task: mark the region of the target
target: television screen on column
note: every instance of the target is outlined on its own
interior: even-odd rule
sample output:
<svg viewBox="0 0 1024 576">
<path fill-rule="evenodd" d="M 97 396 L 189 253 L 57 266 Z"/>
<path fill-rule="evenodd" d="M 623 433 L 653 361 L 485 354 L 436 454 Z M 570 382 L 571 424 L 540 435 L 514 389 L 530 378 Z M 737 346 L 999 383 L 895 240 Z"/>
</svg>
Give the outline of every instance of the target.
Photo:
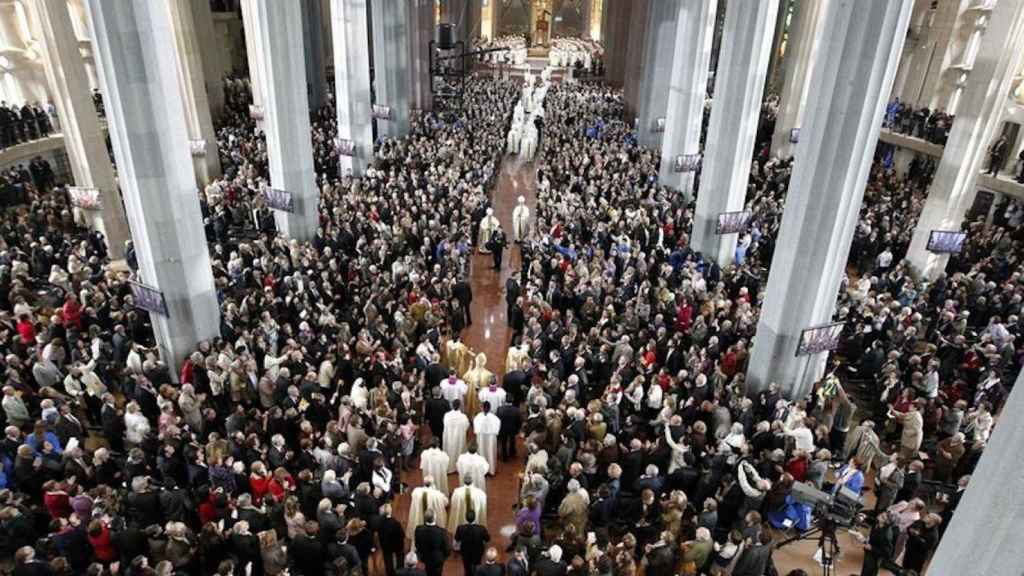
<svg viewBox="0 0 1024 576">
<path fill-rule="evenodd" d="M 838 348 L 842 331 L 845 324 L 844 322 L 838 322 L 819 326 L 806 328 L 801 333 L 796 356 L 812 355 L 824 352 L 829 352 Z"/>
<path fill-rule="evenodd" d="M 966 233 L 958 231 L 950 231 L 932 230 L 926 248 L 929 252 L 944 254 L 958 253 L 962 251 L 964 242 L 966 238 Z"/>
<path fill-rule="evenodd" d="M 720 235 L 729 234 L 740 233 L 746 230 L 749 225 L 752 215 L 751 211 L 739 211 L 735 212 L 725 212 L 718 215 L 716 230 L 716 234 Z"/>
</svg>

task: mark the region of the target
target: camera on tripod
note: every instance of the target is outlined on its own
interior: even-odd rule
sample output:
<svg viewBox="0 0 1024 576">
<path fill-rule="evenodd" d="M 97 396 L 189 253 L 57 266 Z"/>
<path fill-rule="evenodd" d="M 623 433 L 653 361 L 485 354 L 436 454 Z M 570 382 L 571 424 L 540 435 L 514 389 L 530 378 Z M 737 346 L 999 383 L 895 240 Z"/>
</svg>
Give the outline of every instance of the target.
<svg viewBox="0 0 1024 576">
<path fill-rule="evenodd" d="M 797 502 L 811 507 L 816 524 L 825 520 L 835 526 L 851 528 L 859 523 L 859 514 L 863 508 L 863 504 L 858 494 L 842 485 L 834 495 L 824 492 L 807 483 L 798 482 L 793 485 L 792 493 L 793 497 Z"/>
</svg>

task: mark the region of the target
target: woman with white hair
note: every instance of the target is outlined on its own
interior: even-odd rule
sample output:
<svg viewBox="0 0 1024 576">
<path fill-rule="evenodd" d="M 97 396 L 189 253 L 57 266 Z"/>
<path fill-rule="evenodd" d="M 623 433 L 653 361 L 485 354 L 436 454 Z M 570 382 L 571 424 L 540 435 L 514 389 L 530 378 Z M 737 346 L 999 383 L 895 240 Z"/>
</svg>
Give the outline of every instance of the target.
<svg viewBox="0 0 1024 576">
<path fill-rule="evenodd" d="M 150 431 L 150 424 L 146 416 L 142 413 L 139 405 L 135 402 L 131 402 L 127 405 L 124 418 L 126 439 L 132 446 L 136 446 L 142 443 L 145 437 Z"/>
</svg>

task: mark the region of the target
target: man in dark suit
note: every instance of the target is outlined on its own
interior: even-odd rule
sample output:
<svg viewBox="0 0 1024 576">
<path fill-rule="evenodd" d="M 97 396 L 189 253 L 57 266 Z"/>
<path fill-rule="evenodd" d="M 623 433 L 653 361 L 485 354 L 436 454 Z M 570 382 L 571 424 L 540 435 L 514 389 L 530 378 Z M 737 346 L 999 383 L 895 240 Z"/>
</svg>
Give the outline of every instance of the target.
<svg viewBox="0 0 1024 576">
<path fill-rule="evenodd" d="M 386 504 L 380 508 L 382 516 L 378 528 L 379 542 L 380 540 L 386 572 L 388 576 L 395 576 L 405 552 L 405 530 L 401 523 L 393 518 L 391 504 Z"/>
<path fill-rule="evenodd" d="M 463 560 L 465 576 L 473 576 L 475 569 L 482 561 L 486 545 L 490 540 L 489 532 L 485 527 L 475 523 L 476 515 L 474 510 L 467 510 L 466 515 L 466 524 L 458 526 L 454 536 L 457 543 Z"/>
<path fill-rule="evenodd" d="M 497 550 L 492 547 L 487 549 L 484 564 L 476 567 L 474 576 L 505 576 L 505 567 L 501 564 L 497 563 Z"/>
<path fill-rule="evenodd" d="M 562 548 L 556 544 L 550 547 L 537 561 L 533 569 L 536 576 L 565 576 L 567 572 L 567 566 L 562 560 Z"/>
<path fill-rule="evenodd" d="M 520 286 L 514 274 L 506 280 L 505 289 L 505 298 L 507 309 L 506 315 L 509 326 L 512 326 L 513 316 L 513 312 L 521 292 Z"/>
<path fill-rule="evenodd" d="M 512 458 L 516 458 L 516 438 L 521 428 L 522 423 L 520 410 L 518 406 L 512 403 L 507 403 L 498 408 L 497 415 L 500 421 L 500 426 L 498 436 L 499 455 L 502 461 L 507 461 Z"/>
<path fill-rule="evenodd" d="M 525 546 L 518 546 L 514 552 L 514 556 L 506 563 L 505 570 L 506 576 L 527 576 L 529 573 L 529 564 L 527 554 L 527 550 Z"/>
<path fill-rule="evenodd" d="M 294 568 L 294 573 L 306 576 L 318 576 L 324 572 L 325 555 L 323 545 L 318 536 L 319 527 L 316 521 L 307 521 L 305 525 L 305 534 L 293 539 L 288 547 L 289 564 Z"/>
<path fill-rule="evenodd" d="M 444 564 L 451 552 L 451 546 L 448 540 L 446 531 L 442 528 L 436 526 L 433 511 L 428 510 L 424 515 L 424 524 L 416 528 L 414 535 L 414 548 L 426 567 L 426 576 L 442 576 Z"/>
<path fill-rule="evenodd" d="M 442 398 L 440 388 L 436 386 L 432 388 L 432 397 L 426 401 L 424 412 L 428 425 L 434 438 L 440 439 L 442 437 L 444 426 L 443 422 L 444 416 L 450 409 L 447 401 Z"/>
<path fill-rule="evenodd" d="M 524 391 L 529 387 L 530 376 L 526 371 L 520 370 L 517 370 L 506 373 L 504 376 L 502 386 L 506 391 L 509 397 L 508 404 L 517 404 L 524 399 Z"/>
<path fill-rule="evenodd" d="M 452 287 L 452 294 L 458 302 L 461 310 L 464 314 L 465 322 L 466 326 L 472 325 L 471 313 L 472 291 L 470 284 L 465 277 L 461 277 Z"/>
</svg>

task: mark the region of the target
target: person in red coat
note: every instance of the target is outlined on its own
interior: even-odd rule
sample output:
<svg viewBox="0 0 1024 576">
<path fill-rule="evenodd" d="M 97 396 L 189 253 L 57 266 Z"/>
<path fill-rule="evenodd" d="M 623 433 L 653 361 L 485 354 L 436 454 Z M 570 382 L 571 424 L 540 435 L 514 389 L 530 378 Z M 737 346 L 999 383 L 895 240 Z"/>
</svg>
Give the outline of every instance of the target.
<svg viewBox="0 0 1024 576">
<path fill-rule="evenodd" d="M 22 315 L 17 322 L 16 327 L 22 342 L 25 346 L 32 346 L 35 344 L 36 334 L 34 325 L 28 315 Z"/>
<path fill-rule="evenodd" d="M 62 309 L 62 314 L 64 321 L 66 327 L 81 331 L 82 327 L 82 307 L 74 294 L 69 294 Z"/>
<path fill-rule="evenodd" d="M 118 556 L 117 551 L 111 540 L 109 527 L 103 520 L 97 519 L 91 522 L 88 527 L 88 538 L 93 550 L 96 560 L 104 564 L 109 564 L 117 560 Z"/>
<path fill-rule="evenodd" d="M 70 516 L 72 512 L 72 508 L 70 504 L 70 498 L 64 486 L 54 480 L 49 480 L 43 484 L 43 502 L 52 519 L 65 518 Z"/>
</svg>

